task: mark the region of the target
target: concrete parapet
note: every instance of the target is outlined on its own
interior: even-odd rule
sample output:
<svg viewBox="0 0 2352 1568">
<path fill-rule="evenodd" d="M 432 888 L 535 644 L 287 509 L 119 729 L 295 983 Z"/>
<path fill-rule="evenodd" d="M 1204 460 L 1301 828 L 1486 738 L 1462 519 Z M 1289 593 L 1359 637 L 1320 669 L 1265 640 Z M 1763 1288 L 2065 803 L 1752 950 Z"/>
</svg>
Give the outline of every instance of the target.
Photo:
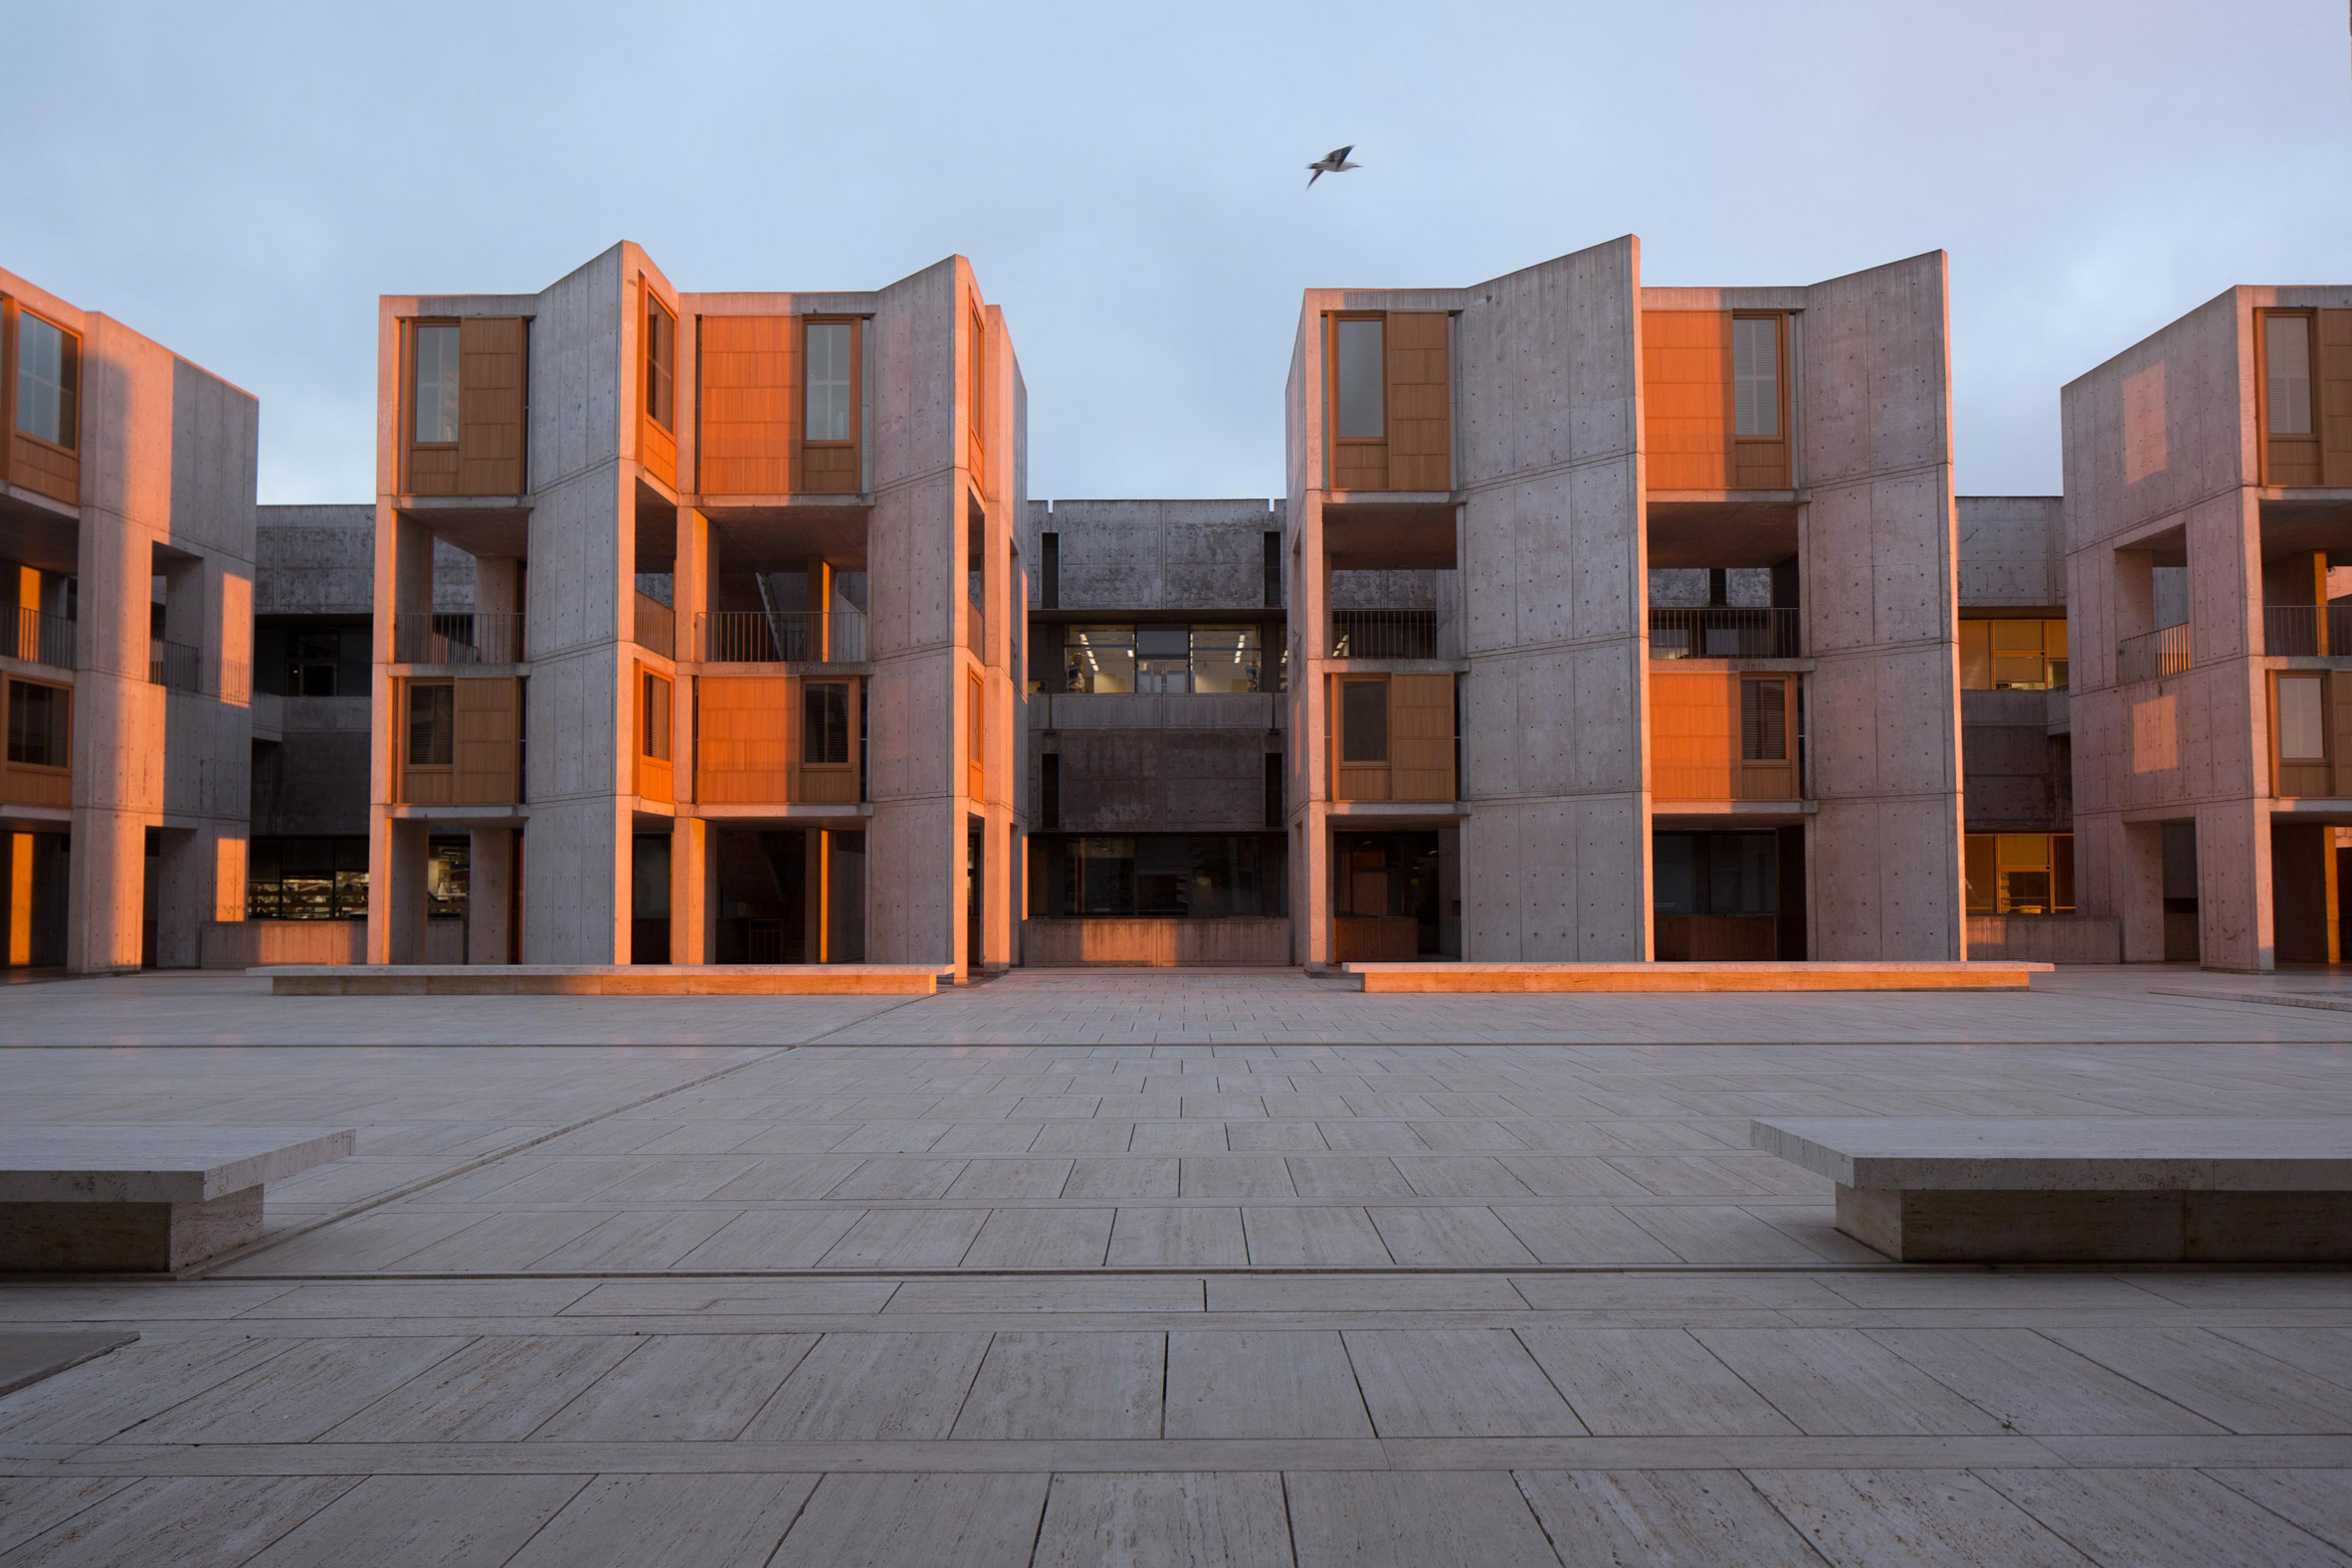
<svg viewBox="0 0 2352 1568">
<path fill-rule="evenodd" d="M 2047 964 L 2115 964 L 2123 962 L 2121 922 L 2114 917 L 2062 915 L 1970 915 L 1967 920 L 1968 951 L 1973 961 L 2030 961 Z"/>
</svg>

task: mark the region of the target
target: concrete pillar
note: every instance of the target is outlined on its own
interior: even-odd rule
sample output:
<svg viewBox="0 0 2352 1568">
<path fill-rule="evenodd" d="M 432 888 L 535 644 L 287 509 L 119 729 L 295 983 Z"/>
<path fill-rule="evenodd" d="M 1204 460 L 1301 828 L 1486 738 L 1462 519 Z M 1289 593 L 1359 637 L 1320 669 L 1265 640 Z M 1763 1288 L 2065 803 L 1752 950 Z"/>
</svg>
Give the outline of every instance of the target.
<svg viewBox="0 0 2352 1568">
<path fill-rule="evenodd" d="M 828 918 L 831 902 L 829 833 L 821 828 L 804 829 L 803 874 L 803 897 L 804 963 L 824 963 L 832 961 L 828 949 Z"/>
<path fill-rule="evenodd" d="M 2276 965 L 2271 843 L 2267 801 L 2240 800 L 2201 805 L 2196 814 L 2198 859 L 2200 955 L 2203 968 L 2238 972 L 2268 972 Z"/>
<path fill-rule="evenodd" d="M 470 832 L 467 960 L 468 964 L 505 964 L 511 952 L 516 831 L 509 827 L 476 827 Z"/>
<path fill-rule="evenodd" d="M 429 824 L 419 819 L 385 819 L 383 823 L 386 853 L 379 873 L 374 866 L 376 858 L 371 852 L 370 928 L 370 962 L 413 964 L 425 962 L 428 911 L 427 865 L 429 850 Z M 385 954 L 379 959 L 374 953 L 376 929 L 380 919 L 385 936 Z"/>
<path fill-rule="evenodd" d="M 2116 907 L 2114 911 L 2120 923 L 2124 963 L 2161 962 L 2165 955 L 2165 926 L 2162 823 L 2145 824 L 2118 824 L 2115 864 Z"/>
<path fill-rule="evenodd" d="M 670 961 L 675 964 L 705 964 L 713 961 L 717 899 L 715 859 L 711 854 L 711 838 L 706 820 L 680 816 L 672 829 Z"/>
</svg>

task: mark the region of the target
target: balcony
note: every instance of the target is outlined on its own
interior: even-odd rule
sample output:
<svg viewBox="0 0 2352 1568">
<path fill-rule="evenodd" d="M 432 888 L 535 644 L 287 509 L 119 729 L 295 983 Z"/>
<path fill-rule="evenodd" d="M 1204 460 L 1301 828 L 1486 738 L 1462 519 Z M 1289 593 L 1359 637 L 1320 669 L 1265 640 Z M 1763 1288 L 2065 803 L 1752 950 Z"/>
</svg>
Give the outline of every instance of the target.
<svg viewBox="0 0 2352 1568">
<path fill-rule="evenodd" d="M 150 643 L 149 682 L 169 689 L 193 693 L 201 690 L 201 651 L 196 647 L 155 639 Z"/>
<path fill-rule="evenodd" d="M 2190 668 L 2192 657 L 2190 627 L 2185 623 L 2122 641 L 2117 648 L 2117 684 L 2128 684 L 2183 674 Z"/>
<path fill-rule="evenodd" d="M 2352 657 L 2352 604 L 2308 605 L 2263 605 L 2263 652 L 2272 657 Z"/>
<path fill-rule="evenodd" d="M 720 611 L 698 614 L 696 641 L 701 662 L 727 664 L 859 664 L 867 658 L 867 628 L 865 615 L 848 611 Z"/>
<path fill-rule="evenodd" d="M 403 612 L 395 616 L 393 662 L 434 665 L 517 664 L 525 659 L 523 615 L 508 613 L 432 612 Z"/>
<path fill-rule="evenodd" d="M 1651 660 L 1755 658 L 1792 659 L 1801 657 L 1800 613 L 1797 609 L 1737 606 L 1678 607 L 1653 606 L 1649 612 Z"/>
<path fill-rule="evenodd" d="M 633 641 L 640 647 L 669 659 L 676 658 L 676 614 L 674 608 L 641 591 L 634 596 Z"/>
<path fill-rule="evenodd" d="M 1435 609 L 1336 609 L 1330 612 L 1332 631 L 1329 658 L 1355 660 L 1433 660 L 1461 658 L 1456 625 L 1441 622 Z"/>
<path fill-rule="evenodd" d="M 25 662 L 61 669 L 73 669 L 76 649 L 76 624 L 70 620 L 28 608 L 20 608 L 16 613 L 16 627 L 7 651 L 13 657 Z"/>
</svg>

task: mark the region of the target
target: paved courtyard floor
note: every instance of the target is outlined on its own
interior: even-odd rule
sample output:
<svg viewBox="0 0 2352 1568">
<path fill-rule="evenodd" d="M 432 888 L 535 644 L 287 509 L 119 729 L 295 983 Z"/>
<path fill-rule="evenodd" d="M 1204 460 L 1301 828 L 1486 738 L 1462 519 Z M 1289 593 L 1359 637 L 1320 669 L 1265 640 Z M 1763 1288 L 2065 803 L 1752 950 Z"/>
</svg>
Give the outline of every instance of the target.
<svg viewBox="0 0 2352 1568">
<path fill-rule="evenodd" d="M 1934 1269 L 1891 1265 L 1834 1232 L 1827 1184 L 1746 1147 L 1752 1115 L 2352 1115 L 2352 995 L 2324 973 L 2257 980 L 2158 969 L 2064 972 L 2017 996 L 1372 998 L 1296 974 L 1020 973 L 935 999 L 271 999 L 242 977 L 160 976 L 0 990 L 0 1121 L 298 1122 L 359 1128 L 357 1154 L 272 1188 L 265 1243 L 186 1280 L 0 1285 L 0 1331 L 99 1325 L 136 1330 L 139 1342 L 0 1399 L 0 1564 L 2120 1564 L 2352 1563 L 2352 1272 Z"/>
</svg>

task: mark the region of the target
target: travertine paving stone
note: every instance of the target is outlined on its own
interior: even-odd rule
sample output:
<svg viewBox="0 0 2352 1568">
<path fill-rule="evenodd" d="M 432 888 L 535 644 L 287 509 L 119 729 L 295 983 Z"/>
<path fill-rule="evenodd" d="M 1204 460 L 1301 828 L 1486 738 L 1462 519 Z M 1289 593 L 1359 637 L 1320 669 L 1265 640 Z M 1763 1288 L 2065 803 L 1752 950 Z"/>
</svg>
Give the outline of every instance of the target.
<svg viewBox="0 0 2352 1568">
<path fill-rule="evenodd" d="M 1677 1568 L 1820 1568 L 1822 1559 L 1743 1475 L 1733 1470 L 1672 1471 L 1521 1471 L 1516 1480 L 1563 1563 L 1630 1568 L 1671 1563 Z"/>
</svg>

